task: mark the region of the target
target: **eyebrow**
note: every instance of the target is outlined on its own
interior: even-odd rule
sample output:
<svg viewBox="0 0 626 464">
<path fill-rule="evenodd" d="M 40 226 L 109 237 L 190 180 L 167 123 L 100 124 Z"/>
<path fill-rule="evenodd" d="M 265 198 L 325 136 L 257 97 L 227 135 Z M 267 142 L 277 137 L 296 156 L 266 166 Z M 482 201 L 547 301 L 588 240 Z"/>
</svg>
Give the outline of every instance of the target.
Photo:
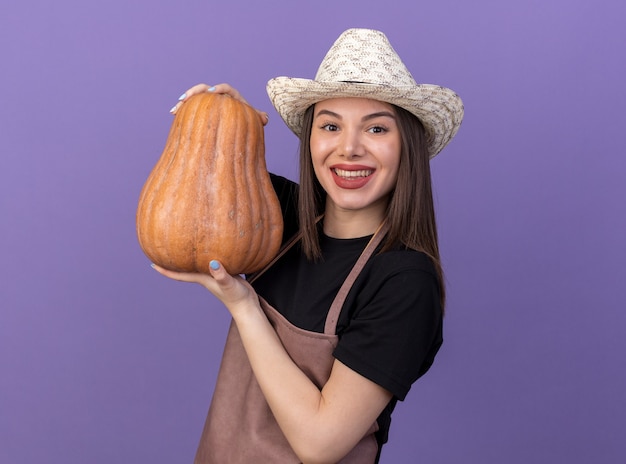
<svg viewBox="0 0 626 464">
<path fill-rule="evenodd" d="M 367 115 L 362 118 L 362 122 L 380 117 L 389 117 L 395 120 L 396 116 L 392 112 L 386 111 L 379 112 L 373 113 Z M 341 120 L 343 118 L 340 114 L 333 112 L 329 110 L 322 109 L 315 115 L 315 119 L 316 118 L 322 115 L 326 115 L 337 118 Z"/>
</svg>

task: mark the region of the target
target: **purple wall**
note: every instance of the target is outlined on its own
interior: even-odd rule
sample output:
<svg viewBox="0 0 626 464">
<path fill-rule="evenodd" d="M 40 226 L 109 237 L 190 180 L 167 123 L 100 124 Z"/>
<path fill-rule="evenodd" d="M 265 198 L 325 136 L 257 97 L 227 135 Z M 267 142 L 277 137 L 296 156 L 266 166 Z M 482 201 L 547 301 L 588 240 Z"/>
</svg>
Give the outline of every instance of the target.
<svg viewBox="0 0 626 464">
<path fill-rule="evenodd" d="M 347 27 L 370 27 L 384 30 L 418 81 L 443 84 L 458 91 L 466 104 L 466 120 L 454 142 L 432 163 L 449 293 L 445 343 L 434 367 L 399 406 L 383 463 L 618 463 L 626 456 L 625 286 L 626 164 L 624 158 L 626 47 L 623 0 L 433 1 L 376 2 L 360 0 L 333 3 L 281 1 L 132 1 L 27 0 L 0 5 L 0 126 L 2 145 L 0 177 L 0 463 L 158 463 L 191 462 L 211 394 L 228 320 L 225 310 L 202 288 L 166 280 L 152 271 L 135 238 L 134 214 L 140 189 L 163 147 L 171 119 L 168 111 L 183 90 L 197 82 L 232 82 L 255 106 L 270 111 L 267 139 L 269 169 L 293 178 L 296 171 L 296 141 L 272 110 L 264 89 L 266 80 L 279 74 L 311 78 L 329 45 Z"/>
</svg>

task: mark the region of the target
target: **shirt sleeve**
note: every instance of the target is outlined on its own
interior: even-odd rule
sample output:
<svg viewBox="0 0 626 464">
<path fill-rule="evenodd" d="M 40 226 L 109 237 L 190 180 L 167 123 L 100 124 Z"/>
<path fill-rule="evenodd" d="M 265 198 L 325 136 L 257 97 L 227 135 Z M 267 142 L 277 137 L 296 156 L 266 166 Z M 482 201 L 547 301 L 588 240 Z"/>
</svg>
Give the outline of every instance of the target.
<svg viewBox="0 0 626 464">
<path fill-rule="evenodd" d="M 398 263 L 397 256 L 392 255 L 373 263 L 372 269 L 365 281 L 361 283 L 353 299 L 351 315 L 348 321 L 338 328 L 340 340 L 334 354 L 336 358 L 352 369 L 391 392 L 398 400 L 404 400 L 412 384 L 429 369 L 442 343 L 442 315 L 437 277 L 423 266 L 412 263 Z"/>
</svg>

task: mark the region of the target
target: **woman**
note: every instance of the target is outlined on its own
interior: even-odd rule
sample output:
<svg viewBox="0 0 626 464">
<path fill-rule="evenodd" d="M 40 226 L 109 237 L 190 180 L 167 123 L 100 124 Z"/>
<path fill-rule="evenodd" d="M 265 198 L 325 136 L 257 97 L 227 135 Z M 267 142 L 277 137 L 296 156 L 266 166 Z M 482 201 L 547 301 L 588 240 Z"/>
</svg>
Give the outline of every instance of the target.
<svg viewBox="0 0 626 464">
<path fill-rule="evenodd" d="M 280 255 L 265 271 L 245 279 L 227 274 L 218 261 L 211 262 L 211 275 L 174 273 L 155 266 L 165 277 L 202 284 L 225 304 L 233 319 L 213 399 L 195 462 L 292 462 L 315 463 L 378 462 L 382 445 L 386 442 L 392 412 L 398 399 L 403 401 L 412 383 L 428 370 L 442 342 L 444 291 L 432 197 L 429 162 L 456 134 L 463 116 L 463 103 L 453 91 L 437 86 L 416 83 L 382 32 L 352 28 L 341 35 L 324 58 L 314 80 L 279 77 L 268 82 L 268 94 L 281 117 L 300 139 L 300 186 L 272 175 L 284 216 L 286 242 Z M 210 86 L 201 84 L 186 91 L 172 113 L 192 95 L 204 91 L 225 93 L 244 101 L 229 85 Z"/>
</svg>

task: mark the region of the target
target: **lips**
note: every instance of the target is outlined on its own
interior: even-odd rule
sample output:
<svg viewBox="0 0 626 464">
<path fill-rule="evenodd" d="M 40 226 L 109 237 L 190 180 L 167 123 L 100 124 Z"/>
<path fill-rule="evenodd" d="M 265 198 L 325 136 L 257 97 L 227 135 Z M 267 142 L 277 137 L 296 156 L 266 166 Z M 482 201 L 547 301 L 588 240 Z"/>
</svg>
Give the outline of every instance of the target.
<svg viewBox="0 0 626 464">
<path fill-rule="evenodd" d="M 373 170 L 369 169 L 355 170 L 347 170 L 336 168 L 335 167 L 334 172 L 337 176 L 345 178 L 349 178 L 366 177 L 372 174 Z"/>
<path fill-rule="evenodd" d="M 365 166 L 335 166 L 331 168 L 332 177 L 338 187 L 346 189 L 357 189 L 362 187 L 368 183 L 375 170 Z"/>
</svg>

